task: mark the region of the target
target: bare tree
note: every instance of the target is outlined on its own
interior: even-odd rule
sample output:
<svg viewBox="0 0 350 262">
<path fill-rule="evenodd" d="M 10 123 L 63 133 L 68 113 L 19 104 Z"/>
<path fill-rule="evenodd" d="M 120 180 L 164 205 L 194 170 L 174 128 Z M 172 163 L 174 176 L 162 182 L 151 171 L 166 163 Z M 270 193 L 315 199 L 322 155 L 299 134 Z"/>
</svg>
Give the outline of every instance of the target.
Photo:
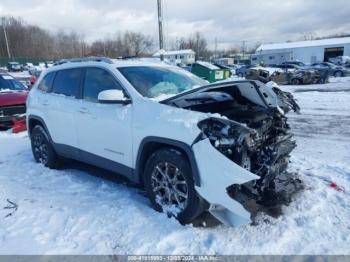
<svg viewBox="0 0 350 262">
<path fill-rule="evenodd" d="M 96 55 L 101 55 L 113 57 L 136 57 L 143 56 L 149 53 L 154 44 L 153 40 L 151 37 L 144 35 L 140 33 L 130 32 L 124 32 L 123 34 L 119 33 L 113 38 L 106 38 L 103 40 L 98 40 L 92 43 L 90 48 L 91 54 Z"/>
<path fill-rule="evenodd" d="M 207 41 L 203 35 L 199 32 L 195 32 L 192 36 L 191 34 L 188 38 L 181 38 L 179 41 L 179 48 L 182 49 L 192 49 L 196 54 L 196 60 L 203 59 L 209 59 L 210 55 L 210 53 L 207 46 L 208 46 Z"/>
</svg>

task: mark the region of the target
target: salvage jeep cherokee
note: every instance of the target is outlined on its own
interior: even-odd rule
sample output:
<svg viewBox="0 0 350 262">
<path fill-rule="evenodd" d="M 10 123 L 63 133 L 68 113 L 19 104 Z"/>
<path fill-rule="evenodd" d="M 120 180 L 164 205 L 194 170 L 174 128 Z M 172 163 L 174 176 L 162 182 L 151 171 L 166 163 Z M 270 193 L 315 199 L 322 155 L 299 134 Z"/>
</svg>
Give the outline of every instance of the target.
<svg viewBox="0 0 350 262">
<path fill-rule="evenodd" d="M 229 81 L 211 84 L 180 68 L 160 63 L 108 59 L 104 58 L 87 58 L 62 61 L 44 72 L 30 92 L 27 102 L 27 123 L 35 160 L 50 168 L 56 168 L 62 158 L 71 158 L 95 165 L 121 174 L 143 186 L 154 208 L 174 216 L 182 223 L 190 223 L 201 214 L 208 211 L 224 224 L 234 226 L 250 222 L 253 210 L 249 207 L 249 201 L 254 200 L 262 206 L 280 197 L 276 182 L 286 170 L 289 154 L 295 147 L 285 114 L 290 110 L 299 111 L 298 106 L 291 95 L 272 85 L 265 85 L 257 81 Z"/>
</svg>

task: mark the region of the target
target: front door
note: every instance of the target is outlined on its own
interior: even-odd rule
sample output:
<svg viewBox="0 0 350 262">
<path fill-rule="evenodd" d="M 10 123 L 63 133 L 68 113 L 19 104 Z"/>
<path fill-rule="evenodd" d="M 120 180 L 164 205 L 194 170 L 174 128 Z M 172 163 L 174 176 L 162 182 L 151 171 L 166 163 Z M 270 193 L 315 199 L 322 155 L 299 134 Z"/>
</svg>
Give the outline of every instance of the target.
<svg viewBox="0 0 350 262">
<path fill-rule="evenodd" d="M 131 127 L 132 121 L 132 104 L 127 105 L 115 104 L 106 104 L 98 102 L 98 95 L 101 91 L 114 89 L 123 90 L 122 86 L 110 72 L 104 69 L 95 67 L 90 67 L 85 69 L 85 73 L 82 88 L 82 98 L 76 114 L 78 140 L 79 148 L 85 161 L 92 162 L 97 165 L 123 174 L 131 170 L 132 164 L 132 131 Z"/>
</svg>

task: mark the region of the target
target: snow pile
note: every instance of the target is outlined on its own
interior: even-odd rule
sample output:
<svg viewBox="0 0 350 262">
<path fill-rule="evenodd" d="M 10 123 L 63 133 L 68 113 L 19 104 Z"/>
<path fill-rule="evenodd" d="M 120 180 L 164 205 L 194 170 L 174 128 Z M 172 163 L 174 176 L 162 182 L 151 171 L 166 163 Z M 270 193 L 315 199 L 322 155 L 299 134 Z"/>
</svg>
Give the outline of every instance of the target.
<svg viewBox="0 0 350 262">
<path fill-rule="evenodd" d="M 292 154 L 290 171 L 298 171 L 307 188 L 288 207 L 284 207 L 284 214 L 276 219 L 263 215 L 259 217 L 257 226 L 248 225 L 237 228 L 230 228 L 221 225 L 213 228 L 195 228 L 190 225 L 182 226 L 174 219 L 153 210 L 141 189 L 129 184 L 118 176 L 99 169 L 72 162 L 68 164 L 61 170 L 50 170 L 34 162 L 27 133 L 11 134 L 0 131 L 0 254 L 205 254 L 350 254 L 349 244 L 350 240 L 350 117 L 350 91 L 328 92 L 305 91 L 294 93 L 300 104 L 302 111 L 300 115 L 290 114 L 290 123 L 295 133 L 298 146 Z M 350 82 L 344 78 L 339 82 L 322 85 L 317 85 L 319 89 L 350 88 Z M 344 188 L 346 192 L 339 192 L 330 187 L 331 181 Z M 302 87 L 282 86 L 283 89 L 294 90 Z M 12 206 L 11 202 L 18 206 L 17 210 Z"/>
</svg>

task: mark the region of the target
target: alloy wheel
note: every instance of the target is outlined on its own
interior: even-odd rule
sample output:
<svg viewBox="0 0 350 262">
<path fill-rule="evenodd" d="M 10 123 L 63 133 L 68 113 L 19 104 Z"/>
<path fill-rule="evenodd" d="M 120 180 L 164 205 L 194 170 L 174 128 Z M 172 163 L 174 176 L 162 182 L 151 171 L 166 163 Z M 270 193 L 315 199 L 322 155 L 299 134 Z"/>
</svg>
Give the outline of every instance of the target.
<svg viewBox="0 0 350 262">
<path fill-rule="evenodd" d="M 48 146 L 42 134 L 35 134 L 33 137 L 33 147 L 36 158 L 37 156 L 38 161 L 44 164 L 45 166 L 48 162 Z"/>
<path fill-rule="evenodd" d="M 157 203 L 162 207 L 165 212 L 173 214 L 182 212 L 187 206 L 189 192 L 187 183 L 185 178 L 181 170 L 173 164 L 166 162 L 161 162 L 157 164 L 153 170 L 151 178 L 153 192 L 155 193 Z"/>
</svg>

